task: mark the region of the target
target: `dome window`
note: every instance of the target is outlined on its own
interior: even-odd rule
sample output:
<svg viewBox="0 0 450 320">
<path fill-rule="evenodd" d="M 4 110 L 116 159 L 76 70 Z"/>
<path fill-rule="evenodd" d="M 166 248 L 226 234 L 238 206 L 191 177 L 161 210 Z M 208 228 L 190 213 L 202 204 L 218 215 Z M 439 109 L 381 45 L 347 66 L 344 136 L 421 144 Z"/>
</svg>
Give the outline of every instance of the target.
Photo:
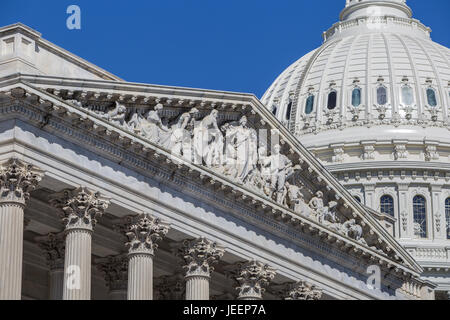
<svg viewBox="0 0 450 320">
<path fill-rule="evenodd" d="M 357 107 L 361 105 L 361 89 L 359 88 L 354 88 L 352 92 L 352 105 L 353 107 Z"/>
<path fill-rule="evenodd" d="M 292 106 L 292 101 L 290 100 L 287 107 L 286 112 L 286 116 L 285 114 L 286 120 L 290 120 L 291 116 Z"/>
<path fill-rule="evenodd" d="M 437 105 L 436 93 L 434 89 L 430 88 L 428 88 L 426 92 L 427 96 L 427 101 L 429 106 L 432 107 L 436 107 Z"/>
<path fill-rule="evenodd" d="M 337 92 L 335 91 L 331 91 L 328 96 L 328 100 L 327 107 L 329 110 L 332 110 L 336 108 L 337 104 Z"/>
<path fill-rule="evenodd" d="M 377 90 L 377 104 L 381 106 L 383 106 L 387 104 L 387 91 L 385 87 L 383 86 L 379 86 Z"/>
<path fill-rule="evenodd" d="M 394 202 L 393 197 L 392 197 L 388 195 L 385 195 L 381 197 L 380 202 L 380 212 L 386 214 L 390 215 L 390 216 L 394 217 Z"/>
<path fill-rule="evenodd" d="M 420 238 L 427 238 L 427 232 L 426 203 L 426 199 L 422 196 L 416 196 L 413 200 L 413 206 L 414 228 L 414 235 Z"/>
<path fill-rule="evenodd" d="M 315 96 L 311 94 L 307 97 L 306 101 L 305 110 L 305 114 L 311 114 L 313 112 Z"/>
<path fill-rule="evenodd" d="M 412 88 L 408 85 L 404 85 L 401 90 L 402 94 L 402 101 L 404 105 L 409 106 L 413 105 L 414 103 L 414 99 L 413 92 Z"/>
<path fill-rule="evenodd" d="M 272 106 L 272 113 L 275 117 L 277 114 L 277 106 L 273 105 L 275 106 Z"/>
<path fill-rule="evenodd" d="M 446 225 L 447 239 L 450 239 L 450 198 L 447 198 L 445 202 L 445 209 L 446 221 Z"/>
</svg>

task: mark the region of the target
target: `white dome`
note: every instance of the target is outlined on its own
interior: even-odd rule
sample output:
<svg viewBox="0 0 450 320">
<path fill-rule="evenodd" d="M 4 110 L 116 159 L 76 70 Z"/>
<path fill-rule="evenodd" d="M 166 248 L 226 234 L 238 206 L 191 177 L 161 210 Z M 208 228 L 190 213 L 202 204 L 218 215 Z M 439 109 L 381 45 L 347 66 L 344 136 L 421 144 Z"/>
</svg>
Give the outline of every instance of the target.
<svg viewBox="0 0 450 320">
<path fill-rule="evenodd" d="M 262 101 L 267 107 L 275 112 L 278 119 L 287 126 L 307 145 L 339 142 L 343 139 L 357 138 L 353 129 L 348 136 L 344 131 L 338 134 L 326 134 L 322 139 L 317 135 L 324 131 L 378 125 L 385 127 L 389 135 L 393 135 L 388 125 L 429 126 L 448 128 L 449 114 L 450 50 L 430 40 L 430 29 L 411 17 L 411 11 L 402 0 L 377 1 L 373 0 L 347 0 L 347 4 L 341 15 L 341 21 L 324 33 L 324 45 L 301 58 L 282 73 L 263 96 Z M 377 101 L 377 90 L 381 87 L 386 88 L 386 101 Z M 314 96 L 313 111 L 307 115 L 305 108 L 309 96 Z M 336 93 L 335 108 L 328 109 L 329 96 L 332 91 Z M 360 98 L 352 96 L 354 88 L 359 88 Z M 450 136 L 447 130 L 436 134 Z M 380 129 L 373 133 L 380 138 Z M 330 107 L 335 106 L 332 101 Z"/>
<path fill-rule="evenodd" d="M 323 34 L 324 42 L 321 47 L 303 57 L 283 72 L 264 95 L 262 101 L 276 116 L 358 200 L 375 211 L 395 217 L 396 221 L 391 231 L 399 241 L 426 270 L 422 277 L 438 284 L 438 290 L 448 291 L 450 280 L 448 248 L 450 239 L 450 50 L 430 40 L 430 29 L 414 19 L 404 0 L 348 0 L 339 21 Z"/>
</svg>

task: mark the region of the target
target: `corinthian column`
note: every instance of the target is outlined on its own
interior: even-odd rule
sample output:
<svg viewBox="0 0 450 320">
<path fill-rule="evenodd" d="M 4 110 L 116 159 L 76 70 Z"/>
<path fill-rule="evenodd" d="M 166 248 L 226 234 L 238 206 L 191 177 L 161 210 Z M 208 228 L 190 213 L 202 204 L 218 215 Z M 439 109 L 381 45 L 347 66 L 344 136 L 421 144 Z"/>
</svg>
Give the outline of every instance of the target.
<svg viewBox="0 0 450 320">
<path fill-rule="evenodd" d="M 132 219 L 135 220 L 125 227 L 129 242 L 126 244 L 129 248 L 128 259 L 129 257 L 128 276 L 128 300 L 153 300 L 153 257 L 155 252 L 158 247 L 157 242 L 161 240 L 167 233 L 169 229 L 169 225 L 149 214 L 142 214 Z"/>
<path fill-rule="evenodd" d="M 239 286 L 236 288 L 239 292 L 238 296 L 238 300 L 262 300 L 263 298 L 262 294 L 265 292 L 265 288 L 270 282 L 274 277 L 276 273 L 274 269 L 269 266 L 258 261 L 253 260 L 245 263 L 241 263 L 237 264 L 237 269 L 234 273 L 234 279 L 238 282 Z"/>
<path fill-rule="evenodd" d="M 101 197 L 99 193 L 93 192 L 84 187 L 73 190 L 66 190 L 51 197 L 50 203 L 61 211 L 66 233 L 65 250 L 63 300 L 90 300 L 91 294 L 91 240 L 97 217 L 102 215 L 108 206 L 109 201 Z"/>
<path fill-rule="evenodd" d="M 48 265 L 50 270 L 49 273 L 49 300 L 62 300 L 63 296 L 64 270 L 65 235 L 63 233 L 55 234 L 51 233 L 47 235 L 40 237 L 36 237 L 34 241 L 38 242 L 39 247 L 43 250 L 46 256 Z"/>
<path fill-rule="evenodd" d="M 30 192 L 34 190 L 42 178 L 43 174 L 40 170 L 17 159 L 12 159 L 0 165 L 0 300 L 21 300 L 22 276 L 23 244 L 24 222 L 24 210 L 26 203 L 30 196 Z"/>
<path fill-rule="evenodd" d="M 198 239 L 184 241 L 179 253 L 186 263 L 184 267 L 186 271 L 185 277 L 186 281 L 186 300 L 209 300 L 209 286 L 211 273 L 214 269 L 212 266 L 213 263 L 217 263 L 224 254 L 224 248 L 214 242 L 202 237 Z"/>
<path fill-rule="evenodd" d="M 104 274 L 106 283 L 109 289 L 109 296 L 110 300 L 127 300 L 128 269 L 128 258 L 126 254 L 116 256 L 111 256 L 104 258 L 96 260 L 97 266 L 100 271 Z"/>
</svg>

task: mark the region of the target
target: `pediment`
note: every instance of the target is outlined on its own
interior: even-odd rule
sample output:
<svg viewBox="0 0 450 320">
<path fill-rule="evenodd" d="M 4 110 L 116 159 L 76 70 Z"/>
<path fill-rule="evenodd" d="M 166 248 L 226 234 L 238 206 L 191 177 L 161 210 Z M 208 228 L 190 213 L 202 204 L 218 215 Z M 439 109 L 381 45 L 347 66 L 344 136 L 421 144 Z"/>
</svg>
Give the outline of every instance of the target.
<svg viewBox="0 0 450 320">
<path fill-rule="evenodd" d="M 128 83 L 87 81 L 79 82 L 68 79 L 31 78 L 23 77 L 1 89 L 3 99 L 23 100 L 36 105 L 50 114 L 70 120 L 76 126 L 91 129 L 104 139 L 117 140 L 124 146 L 147 157 L 157 158 L 171 165 L 195 174 L 191 176 L 215 187 L 234 194 L 236 201 L 248 202 L 260 212 L 271 216 L 280 221 L 297 227 L 299 231 L 319 237 L 322 241 L 404 275 L 411 274 L 417 276 L 422 270 L 414 260 L 372 216 L 366 208 L 356 201 L 301 143 L 289 133 L 253 95 L 145 85 Z"/>
</svg>

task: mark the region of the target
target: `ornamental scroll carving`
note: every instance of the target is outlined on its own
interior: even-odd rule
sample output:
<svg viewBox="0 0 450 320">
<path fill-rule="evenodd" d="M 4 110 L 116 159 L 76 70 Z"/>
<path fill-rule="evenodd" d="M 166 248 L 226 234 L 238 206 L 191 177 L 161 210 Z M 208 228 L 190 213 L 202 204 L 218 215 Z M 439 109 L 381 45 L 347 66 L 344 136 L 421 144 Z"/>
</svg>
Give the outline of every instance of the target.
<svg viewBox="0 0 450 320">
<path fill-rule="evenodd" d="M 323 193 L 314 195 L 306 188 L 302 179 L 299 174 L 302 169 L 301 164 L 296 164 L 283 152 L 281 144 L 277 142 L 279 137 L 264 129 L 258 131 L 245 115 L 238 120 L 228 121 L 221 120 L 218 109 L 213 109 L 205 113 L 194 107 L 177 115 L 172 110 L 168 110 L 157 100 L 156 106 L 148 112 L 133 109 L 128 112 L 126 107 L 118 102 L 111 106 L 111 110 L 94 111 L 88 106 L 82 106 L 98 116 L 163 148 L 170 151 L 174 157 L 183 159 L 193 164 L 203 166 L 232 180 L 236 183 L 272 200 L 280 205 L 290 209 L 296 213 L 313 219 L 339 232 L 356 240 L 362 239 L 358 232 L 347 232 L 347 227 L 342 224 L 349 219 L 342 215 L 338 216 L 338 203 L 331 201 L 324 205 Z M 269 143 L 268 134 L 272 135 Z M 340 152 L 337 157 L 341 160 Z"/>
</svg>

